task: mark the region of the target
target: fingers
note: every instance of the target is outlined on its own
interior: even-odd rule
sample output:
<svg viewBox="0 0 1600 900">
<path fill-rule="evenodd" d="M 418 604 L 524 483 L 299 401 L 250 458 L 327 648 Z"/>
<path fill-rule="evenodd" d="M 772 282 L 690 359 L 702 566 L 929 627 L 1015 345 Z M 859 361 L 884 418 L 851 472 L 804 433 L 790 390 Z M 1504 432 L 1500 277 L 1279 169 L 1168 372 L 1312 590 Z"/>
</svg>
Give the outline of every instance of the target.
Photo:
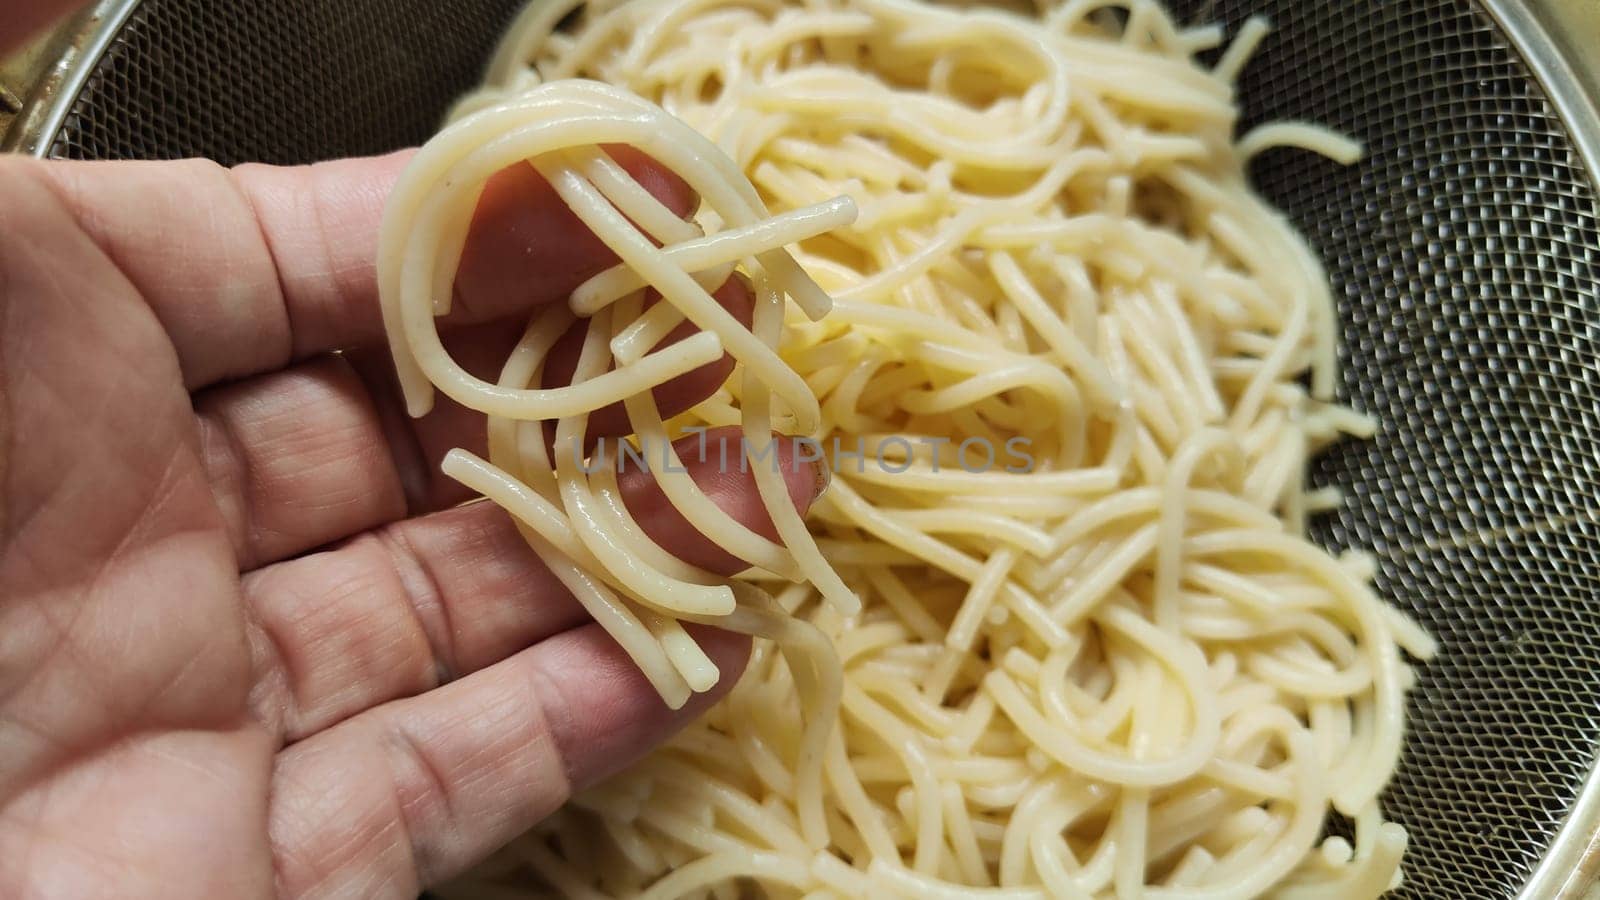
<svg viewBox="0 0 1600 900">
<path fill-rule="evenodd" d="M 381 350 L 312 360 L 272 374 L 201 392 L 194 398 L 205 465 L 242 569 L 255 568 L 415 513 L 438 509 L 468 499 L 468 492 L 438 471 L 439 460 L 454 446 L 484 453 L 485 417 L 443 398 L 429 415 L 417 421 L 405 416 L 387 353 Z M 497 322 L 455 329 L 445 344 L 470 372 L 492 379 L 521 334 L 514 323 Z M 672 380 L 653 391 L 664 415 L 677 414 L 710 395 L 730 374 L 734 361 L 726 356 Z M 586 323 L 578 322 L 558 347 L 544 386 L 566 384 Z M 617 436 L 631 432 L 624 411 L 618 406 L 597 411 L 589 436 Z M 731 280 L 715 295 L 747 322 L 752 300 L 742 281 Z M 660 347 L 686 338 L 692 331 L 687 326 L 668 336 Z"/>
<path fill-rule="evenodd" d="M 481 502 L 391 524 L 331 550 L 272 565 L 246 576 L 243 586 L 253 625 L 254 684 L 251 706 L 272 731 L 292 742 L 375 705 L 426 691 L 451 678 L 489 666 L 534 643 L 586 621 L 586 614 L 527 546 L 504 511 Z M 693 437 L 675 445 L 691 475 L 718 506 L 770 538 L 777 537 L 749 472 L 739 472 L 737 428 L 708 432 L 704 454 Z M 651 476 L 630 466 L 618 480 L 625 501 L 643 529 L 670 553 L 693 560 L 697 556 L 714 571 L 732 575 L 743 563 L 705 552 L 706 541 L 662 497 Z M 810 463 L 795 464 L 787 442 L 779 442 L 779 462 L 797 508 L 803 511 L 811 504 L 819 476 Z M 731 473 L 719 472 L 725 446 Z"/>
<path fill-rule="evenodd" d="M 360 379 L 345 361 L 331 355 L 270 376 L 205 392 L 194 400 L 204 466 L 242 570 L 253 568 L 262 562 L 283 558 L 403 516 L 407 508 L 398 468 L 387 448 L 378 413 Z"/>
<path fill-rule="evenodd" d="M 380 342 L 383 335 L 374 264 L 384 202 L 411 154 L 404 152 L 380 158 L 344 160 L 303 167 L 244 166 L 230 171 L 208 161 L 29 163 L 37 177 L 54 185 L 85 230 L 143 294 L 170 337 L 190 388 L 277 368 L 326 350 Z M 581 281 L 616 261 L 529 166 L 517 166 L 492 178 L 483 195 L 458 277 L 456 322 L 483 321 L 564 297 Z M 687 214 L 696 201 L 686 184 L 633 150 L 612 148 L 615 158 L 671 209 Z"/>
<path fill-rule="evenodd" d="M 550 814 L 573 793 L 638 759 L 714 702 L 718 693 L 699 695 L 678 711 L 669 710 L 614 642 L 595 624 L 551 638 L 485 670 L 424 695 L 379 706 L 280 753 L 274 772 L 269 828 L 280 892 L 286 896 L 415 896 L 420 888 L 453 876 Z M 718 692 L 731 687 L 744 663 L 749 643 L 733 635 L 702 629 L 696 636 L 724 673 Z M 404 872 L 404 883 L 384 882 Z"/>
</svg>

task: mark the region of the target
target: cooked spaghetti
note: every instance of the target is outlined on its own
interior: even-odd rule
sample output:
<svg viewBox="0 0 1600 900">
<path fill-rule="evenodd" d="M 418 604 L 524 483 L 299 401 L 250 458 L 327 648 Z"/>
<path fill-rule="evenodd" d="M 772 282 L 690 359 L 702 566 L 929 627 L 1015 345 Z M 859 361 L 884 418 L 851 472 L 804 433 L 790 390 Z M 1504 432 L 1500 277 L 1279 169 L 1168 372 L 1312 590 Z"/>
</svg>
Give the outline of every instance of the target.
<svg viewBox="0 0 1600 900">
<path fill-rule="evenodd" d="M 892 0 L 640 0 L 586 5 L 571 30 L 554 30 L 576 3 L 535 3 L 502 42 L 487 83 L 408 176 L 385 237 L 384 290 L 415 411 L 429 382 L 491 415 L 491 465 L 457 454 L 448 469 L 519 517 L 533 545 L 630 651 L 670 703 L 715 680 L 677 622 L 712 621 L 766 636 L 732 695 L 663 750 L 583 796 L 473 874 L 441 890 L 445 896 L 577 897 L 1116 898 L 1373 898 L 1398 881 L 1405 831 L 1382 818 L 1378 796 L 1399 759 L 1410 656 L 1428 658 L 1432 640 L 1368 589 L 1369 558 L 1331 555 L 1304 538 L 1305 518 L 1338 502 L 1337 492 L 1304 488 L 1306 461 L 1321 446 L 1374 424 L 1335 403 L 1335 318 L 1325 274 L 1304 241 L 1247 187 L 1244 161 L 1269 146 L 1292 145 L 1349 161 L 1360 148 L 1298 122 L 1266 126 L 1237 139 L 1232 80 L 1266 30 L 1251 22 L 1208 69 L 1194 55 L 1223 43 L 1217 27 L 1181 28 L 1155 2 L 1064 2 L 1028 14 Z M 732 584 L 683 567 L 638 533 L 605 478 L 549 460 L 536 420 L 557 420 L 557 442 L 581 434 L 586 412 L 624 400 L 640 441 L 666 442 L 694 427 L 736 425 L 759 441 L 776 428 L 810 437 L 832 457 L 835 478 L 804 529 L 770 474 L 762 486 L 782 542 L 729 526 L 687 479 L 667 492 L 696 527 L 756 567 Z M 496 385 L 476 383 L 446 361 L 431 330 L 476 198 L 466 186 L 525 158 L 538 168 L 623 261 L 533 324 Z M 693 228 L 669 219 L 594 146 L 631 142 L 684 176 L 708 201 Z M 647 390 L 728 350 L 740 371 L 708 401 L 663 423 Z M 593 316 L 573 389 L 533 392 L 542 354 L 576 315 Z M 754 277 L 759 302 L 752 330 L 717 316 L 707 293 L 733 266 Z M 700 337 L 649 353 L 684 318 L 703 328 Z M 1354 841 L 1323 834 L 1330 809 L 1354 820 Z M 645 285 L 669 301 L 643 309 Z"/>
</svg>

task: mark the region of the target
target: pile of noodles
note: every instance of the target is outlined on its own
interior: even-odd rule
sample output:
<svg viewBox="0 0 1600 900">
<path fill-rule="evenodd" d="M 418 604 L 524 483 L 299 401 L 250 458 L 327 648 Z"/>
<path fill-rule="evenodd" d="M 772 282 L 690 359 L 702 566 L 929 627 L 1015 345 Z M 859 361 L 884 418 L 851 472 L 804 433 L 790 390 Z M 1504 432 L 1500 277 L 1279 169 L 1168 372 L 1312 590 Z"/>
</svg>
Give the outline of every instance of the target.
<svg viewBox="0 0 1600 900">
<path fill-rule="evenodd" d="M 455 454 L 447 469 L 518 516 L 533 543 L 674 704 L 718 679 L 679 623 L 706 620 L 765 637 L 731 696 L 659 752 L 593 790 L 441 894 L 445 897 L 564 897 L 1115 898 L 1373 898 L 1397 882 L 1406 834 L 1378 806 L 1400 752 L 1410 657 L 1430 657 L 1432 640 L 1368 589 L 1369 558 L 1332 555 L 1305 538 L 1306 517 L 1339 503 L 1337 492 L 1304 488 L 1307 458 L 1343 435 L 1369 436 L 1374 423 L 1335 403 L 1335 316 L 1324 271 L 1299 235 L 1248 188 L 1243 166 L 1260 149 L 1291 144 L 1349 162 L 1360 148 L 1309 125 L 1270 124 L 1237 138 L 1233 78 L 1267 29 L 1252 21 L 1208 69 L 1194 56 L 1224 43 L 1219 28 L 1179 26 L 1154 2 L 1067 2 L 1024 13 L 893 0 L 653 0 L 588 4 L 560 31 L 571 1 L 533 4 L 500 46 L 484 90 L 464 100 L 386 232 L 385 297 L 415 399 L 432 383 L 491 415 L 491 461 Z M 533 324 L 496 385 L 468 382 L 428 339 L 483 178 L 528 158 L 624 261 Z M 732 584 L 683 565 L 644 538 L 616 493 L 614 469 L 549 455 L 540 423 L 557 421 L 557 440 L 580 438 L 588 411 L 625 400 L 640 447 L 731 424 L 762 450 L 773 432 L 809 437 L 833 466 L 834 480 L 802 526 L 776 474 L 754 466 L 781 539 L 773 543 L 721 516 L 685 475 L 667 493 L 701 531 L 755 566 Z M 676 221 L 595 147 L 630 142 L 687 178 L 706 201 L 693 224 Z M 727 351 L 741 364 L 729 383 L 689 412 L 663 422 L 647 389 Z M 533 390 L 548 346 L 577 316 L 593 317 L 574 389 Z M 751 276 L 758 296 L 753 328 L 718 316 L 708 292 L 735 268 Z M 651 346 L 687 317 L 704 333 L 661 351 Z M 1323 835 L 1330 809 L 1352 820 L 1354 841 Z M 645 286 L 668 301 L 645 308 Z"/>
</svg>

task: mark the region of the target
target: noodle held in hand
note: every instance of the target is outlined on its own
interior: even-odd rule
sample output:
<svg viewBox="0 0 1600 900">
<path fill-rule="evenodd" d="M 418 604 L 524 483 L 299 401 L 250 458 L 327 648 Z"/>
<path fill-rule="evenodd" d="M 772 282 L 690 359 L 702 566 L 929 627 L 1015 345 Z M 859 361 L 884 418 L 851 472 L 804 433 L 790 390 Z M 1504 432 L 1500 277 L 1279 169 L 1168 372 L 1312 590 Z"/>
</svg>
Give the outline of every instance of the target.
<svg viewBox="0 0 1600 900">
<path fill-rule="evenodd" d="M 1237 139 L 1233 79 L 1266 29 L 1253 21 L 1209 70 L 1193 57 L 1223 43 L 1220 29 L 1180 27 L 1156 3 L 1053 2 L 1032 15 L 893 0 L 644 0 L 584 5 L 571 30 L 554 30 L 576 3 L 534 3 L 504 40 L 484 90 L 464 100 L 439 152 L 419 162 L 385 239 L 385 282 L 400 350 L 415 351 L 411 398 L 422 409 L 427 381 L 493 414 L 494 467 L 457 455 L 450 471 L 512 511 L 587 596 L 671 702 L 712 677 L 675 629 L 679 620 L 712 621 L 769 636 L 726 701 L 652 757 L 592 790 L 443 895 L 571 897 L 1044 898 L 1373 898 L 1399 881 L 1405 831 L 1383 819 L 1378 797 L 1400 758 L 1409 655 L 1429 658 L 1432 639 L 1370 591 L 1371 560 L 1356 551 L 1335 557 L 1305 538 L 1306 517 L 1338 503 L 1337 493 L 1303 486 L 1309 456 L 1344 435 L 1370 436 L 1375 423 L 1335 403 L 1335 316 L 1325 272 L 1299 235 L 1248 188 L 1243 165 L 1257 151 L 1288 144 L 1349 161 L 1360 148 L 1305 124 L 1268 125 Z M 672 496 L 711 538 L 739 544 L 758 568 L 730 586 L 642 547 L 601 552 L 595 534 L 625 534 L 627 521 L 603 483 L 550 463 L 531 415 L 558 420 L 557 439 L 579 433 L 585 411 L 621 399 L 642 443 L 733 424 L 764 440 L 776 416 L 827 452 L 836 476 L 804 535 L 791 509 L 770 548 Z M 552 323 L 535 322 L 497 387 L 473 382 L 445 363 L 429 325 L 472 205 L 465 186 L 528 156 L 602 238 L 633 220 L 666 249 L 614 243 L 622 264 L 584 284 Z M 608 169 L 593 144 L 630 142 L 686 177 L 709 201 L 693 232 L 669 223 Z M 662 423 L 646 389 L 727 349 L 741 369 L 712 399 Z M 575 389 L 559 397 L 528 394 L 541 352 L 575 313 L 594 317 Z M 570 78 L 601 80 L 659 105 L 693 131 L 589 125 L 591 97 L 643 106 Z M 733 264 L 755 277 L 759 304 L 750 332 L 704 314 L 703 286 Z M 644 352 L 686 318 L 703 333 L 666 351 Z M 1330 810 L 1353 820 L 1354 841 L 1323 833 Z M 836 696 L 841 710 L 826 733 L 815 718 Z M 668 298 L 645 311 L 638 290 L 648 284 Z M 561 139 L 535 143 L 529 121 Z"/>
<path fill-rule="evenodd" d="M 855 217 L 852 201 L 841 197 L 773 219 L 750 184 L 714 146 L 657 107 L 605 85 L 572 81 L 546 86 L 457 122 L 419 151 L 390 196 L 381 237 L 380 286 L 392 352 L 410 413 L 419 416 L 430 410 L 434 387 L 489 418 L 489 461 L 458 448 L 444 459 L 444 472 L 504 508 L 552 572 L 629 654 L 668 705 L 674 708 L 716 684 L 721 674 L 681 623 L 699 622 L 774 640 L 792 662 L 809 722 L 797 763 L 819 797 L 823 744 L 839 704 L 839 665 L 827 640 L 813 627 L 783 613 L 768 594 L 751 584 L 734 584 L 661 551 L 638 526 L 620 497 L 617 462 L 602 441 L 593 459 L 586 451 L 588 416 L 609 405 L 623 402 L 634 432 L 661 453 L 674 454 L 650 390 L 729 353 L 742 367 L 751 397 L 740 418 L 751 450 L 770 451 L 775 405 L 804 430 L 816 429 L 821 413 L 808 385 L 775 353 L 786 295 L 821 316 L 832 302 L 781 250 L 782 244 L 824 232 Z M 580 288 L 589 322 L 570 387 L 535 389 L 551 349 L 577 318 L 563 305 L 535 315 L 493 384 L 475 378 L 449 357 L 440 340 L 434 317 L 448 313 L 455 274 L 480 194 L 491 175 L 521 163 L 534 166 L 576 214 L 625 264 L 626 277 L 604 272 Z M 785 544 L 779 545 L 741 524 L 709 499 L 677 458 L 656 470 L 656 482 L 681 514 L 717 546 L 770 572 L 826 590 L 846 615 L 860 604 L 823 559 L 791 502 L 782 472 L 774 466 L 752 468 L 764 504 Z M 701 229 L 678 218 L 599 149 L 602 144 L 627 144 L 652 155 L 698 192 L 725 227 L 710 237 L 729 262 L 744 261 L 756 291 L 754 329 L 747 328 L 709 294 L 730 272 L 722 263 L 688 270 L 675 258 L 706 242 Z M 628 347 L 652 347 L 669 332 L 639 337 L 655 320 L 642 313 L 646 286 L 662 295 L 658 308 L 703 330 L 662 350 L 629 355 Z M 819 844 L 824 823 L 819 805 L 809 817 Z M 555 423 L 555 449 L 548 448 L 544 423 Z M 628 360 L 614 367 L 613 346 Z"/>
</svg>

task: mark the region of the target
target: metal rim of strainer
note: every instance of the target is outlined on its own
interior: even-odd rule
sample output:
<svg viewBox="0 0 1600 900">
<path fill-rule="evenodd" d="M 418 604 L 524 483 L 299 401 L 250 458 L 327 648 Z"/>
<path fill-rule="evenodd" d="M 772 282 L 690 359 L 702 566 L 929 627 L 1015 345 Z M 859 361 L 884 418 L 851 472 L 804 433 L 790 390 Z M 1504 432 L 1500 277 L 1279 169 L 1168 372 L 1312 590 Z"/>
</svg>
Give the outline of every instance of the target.
<svg viewBox="0 0 1600 900">
<path fill-rule="evenodd" d="M 1600 48 L 1582 45 L 1582 22 L 1574 22 L 1556 0 L 1537 6 L 1527 0 L 1474 0 L 1496 23 L 1530 70 L 1564 126 L 1593 183 L 1600 186 Z M 25 93 L 3 98 L 14 104 L 9 110 L 0 105 L 0 150 L 45 157 L 104 52 L 111 46 L 140 0 L 102 0 L 49 36 L 32 70 L 23 72 Z M 1566 898 L 1600 899 L 1600 760 L 1594 760 L 1585 783 L 1564 822 L 1518 896 L 1523 900 Z"/>
</svg>

